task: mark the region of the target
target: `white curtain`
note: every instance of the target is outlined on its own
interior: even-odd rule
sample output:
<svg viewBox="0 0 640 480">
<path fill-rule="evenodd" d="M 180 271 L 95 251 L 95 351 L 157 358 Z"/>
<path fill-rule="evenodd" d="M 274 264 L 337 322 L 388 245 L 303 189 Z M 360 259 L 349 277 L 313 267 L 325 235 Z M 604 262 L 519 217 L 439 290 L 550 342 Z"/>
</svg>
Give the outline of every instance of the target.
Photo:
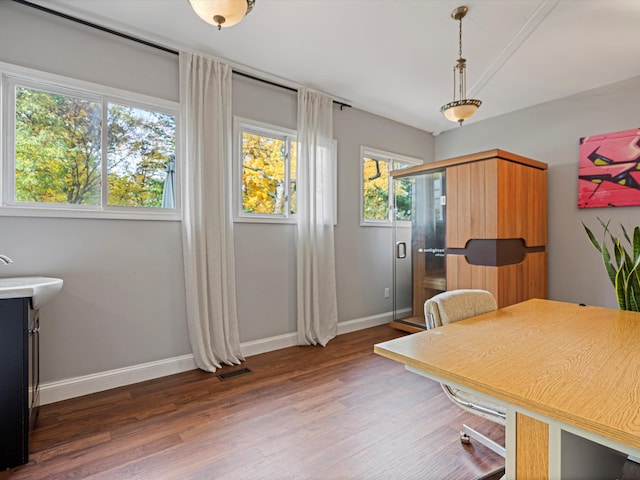
<svg viewBox="0 0 640 480">
<path fill-rule="evenodd" d="M 240 351 L 236 304 L 233 228 L 230 188 L 231 184 L 231 148 L 232 144 L 231 81 L 232 69 L 228 66 L 201 56 L 180 52 L 181 133 L 184 183 L 183 194 L 183 248 L 188 324 L 190 340 L 196 363 L 200 369 L 213 372 L 224 364 L 239 364 L 243 358 Z"/>
<path fill-rule="evenodd" d="M 303 88 L 298 91 L 298 112 L 297 129 L 298 137 L 297 182 L 296 192 L 297 198 L 297 298 L 298 344 L 319 344 L 324 346 L 337 334 L 337 310 L 334 241 L 334 196 L 333 191 L 334 167 L 332 142 L 333 130 L 333 103 L 331 98 Z"/>
<path fill-rule="evenodd" d="M 162 202 L 161 204 L 162 208 L 175 208 L 175 186 L 174 188 L 175 180 L 175 156 L 172 155 L 167 163 L 166 170 L 166 175 L 165 182 L 163 187 L 163 191 Z"/>
</svg>

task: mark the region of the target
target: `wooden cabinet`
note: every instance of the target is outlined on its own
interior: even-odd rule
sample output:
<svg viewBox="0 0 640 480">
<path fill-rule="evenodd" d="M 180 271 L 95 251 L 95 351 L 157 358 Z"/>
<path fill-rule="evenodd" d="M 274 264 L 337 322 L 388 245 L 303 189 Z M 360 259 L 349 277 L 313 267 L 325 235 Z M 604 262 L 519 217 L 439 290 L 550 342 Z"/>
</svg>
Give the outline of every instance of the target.
<svg viewBox="0 0 640 480">
<path fill-rule="evenodd" d="M 442 172 L 446 185 L 446 197 L 441 201 L 446 204 L 445 265 L 445 289 L 478 288 L 492 291 L 500 308 L 529 298 L 547 298 L 547 164 L 501 150 L 496 149 L 392 172 L 394 180 L 423 177 L 433 172 Z M 424 322 L 422 307 L 424 292 L 413 278 L 414 299 L 412 317 L 420 329 Z M 412 268 L 414 272 L 424 270 L 424 257 L 412 255 Z M 413 221 L 412 239 L 421 235 Z M 431 251 L 431 245 L 422 245 L 417 251 Z M 417 211 L 422 200 L 416 195 L 413 202 L 418 204 Z M 416 180 L 414 185 L 419 186 L 421 181 Z"/>
<path fill-rule="evenodd" d="M 547 185 L 546 170 L 533 165 L 512 160 L 510 155 L 499 151 L 488 153 L 488 158 L 450 166 L 446 169 L 447 187 L 447 248 L 464 248 L 470 239 L 499 239 L 522 238 L 528 246 L 546 245 L 547 237 Z M 523 157 L 514 157 L 523 161 Z"/>
<path fill-rule="evenodd" d="M 36 417 L 39 400 L 39 319 L 38 310 L 30 310 L 30 298 L 17 298 L 0 300 L 0 469 L 11 468 L 28 462 L 28 436 Z"/>
<path fill-rule="evenodd" d="M 447 186 L 447 231 L 446 235 L 447 255 L 447 289 L 468 288 L 480 288 L 492 291 L 500 308 L 529 298 L 547 298 L 547 165 L 539 162 L 498 150 L 467 157 L 465 162 L 449 166 L 446 170 Z"/>
</svg>

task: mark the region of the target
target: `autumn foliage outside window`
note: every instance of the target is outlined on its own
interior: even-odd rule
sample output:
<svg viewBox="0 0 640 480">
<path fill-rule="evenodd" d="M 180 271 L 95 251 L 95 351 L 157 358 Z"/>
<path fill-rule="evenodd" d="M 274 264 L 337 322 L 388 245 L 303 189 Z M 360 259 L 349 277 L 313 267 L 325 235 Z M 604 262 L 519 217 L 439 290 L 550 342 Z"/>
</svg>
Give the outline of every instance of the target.
<svg viewBox="0 0 640 480">
<path fill-rule="evenodd" d="M 296 214 L 296 175 L 297 143 L 293 135 L 274 132 L 258 131 L 244 125 L 241 129 L 242 146 L 241 203 L 241 212 L 246 215 L 285 218 Z"/>
<path fill-rule="evenodd" d="M 153 109 L 112 102 L 98 95 L 56 88 L 15 85 L 14 164 L 14 194 L 11 203 L 37 205 L 72 205 L 102 208 L 110 206 L 121 207 L 161 208 L 165 183 L 168 174 L 174 174 L 168 167 L 175 155 L 175 115 Z"/>
<path fill-rule="evenodd" d="M 410 163 L 406 160 L 398 160 L 386 153 L 364 150 L 362 157 L 362 207 L 363 223 L 378 224 L 391 222 L 391 211 L 395 202 L 396 214 L 396 220 L 405 221 L 411 221 L 412 186 L 410 180 L 398 180 L 394 181 L 390 175 L 390 171 L 409 167 L 418 161 Z"/>
</svg>

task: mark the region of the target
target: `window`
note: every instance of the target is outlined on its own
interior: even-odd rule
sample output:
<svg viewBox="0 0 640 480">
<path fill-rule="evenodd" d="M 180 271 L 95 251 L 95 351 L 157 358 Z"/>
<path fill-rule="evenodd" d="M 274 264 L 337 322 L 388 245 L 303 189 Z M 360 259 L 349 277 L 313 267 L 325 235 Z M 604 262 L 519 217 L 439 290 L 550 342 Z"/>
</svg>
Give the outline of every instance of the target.
<svg viewBox="0 0 640 480">
<path fill-rule="evenodd" d="M 108 190 L 108 206 L 127 206 L 153 208 L 174 208 L 175 200 L 172 186 L 167 189 L 167 180 L 173 184 L 173 176 L 175 172 L 175 116 L 150 110 L 114 103 L 108 103 L 107 166 Z"/>
<path fill-rule="evenodd" d="M 239 187 L 237 218 L 256 221 L 265 220 L 269 221 L 290 219 L 296 214 L 296 174 L 297 144 L 295 132 L 276 127 L 236 120 L 236 132 L 239 148 L 239 160 L 236 164 L 236 176 Z"/>
<path fill-rule="evenodd" d="M 396 218 L 403 221 L 411 221 L 411 200 L 412 189 L 410 179 L 397 179 L 394 183 L 389 171 L 405 168 L 422 163 L 421 160 L 363 147 L 361 147 L 361 170 L 362 194 L 361 199 L 362 225 L 387 225 L 391 223 L 391 210 L 394 205 L 394 197 L 395 195 Z"/>
<path fill-rule="evenodd" d="M 160 212 L 164 209 L 175 211 L 175 178 L 176 108 L 151 104 L 132 94 L 130 98 L 113 96 L 60 84 L 6 76 L 3 79 L 5 120 L 8 142 L 4 160 L 5 179 L 3 193 L 3 206 L 72 212 L 96 212 L 118 212 L 118 217 L 133 212 Z"/>
</svg>

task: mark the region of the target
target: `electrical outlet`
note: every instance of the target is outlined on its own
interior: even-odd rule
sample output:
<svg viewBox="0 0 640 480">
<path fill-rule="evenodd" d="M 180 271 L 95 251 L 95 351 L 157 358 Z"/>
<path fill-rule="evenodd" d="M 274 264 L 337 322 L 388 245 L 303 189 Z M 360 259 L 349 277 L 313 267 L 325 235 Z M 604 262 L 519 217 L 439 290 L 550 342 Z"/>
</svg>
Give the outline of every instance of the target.
<svg viewBox="0 0 640 480">
<path fill-rule="evenodd" d="M 385 288 L 384 291 L 384 296 L 385 298 L 389 298 L 390 294 L 390 290 L 389 288 Z"/>
</svg>

